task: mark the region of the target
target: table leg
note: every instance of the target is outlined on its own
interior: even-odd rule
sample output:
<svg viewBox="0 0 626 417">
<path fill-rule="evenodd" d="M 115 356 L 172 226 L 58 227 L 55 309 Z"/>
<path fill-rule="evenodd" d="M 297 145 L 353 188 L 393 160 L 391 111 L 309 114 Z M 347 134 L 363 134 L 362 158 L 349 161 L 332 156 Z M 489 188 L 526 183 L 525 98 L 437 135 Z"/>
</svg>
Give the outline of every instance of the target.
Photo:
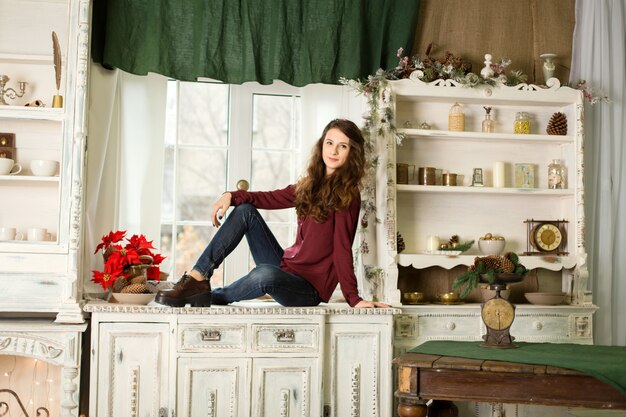
<svg viewBox="0 0 626 417">
<path fill-rule="evenodd" d="M 416 401 L 408 401 L 405 399 L 400 399 L 399 404 L 397 408 L 397 412 L 400 417 L 426 417 L 428 413 L 428 408 L 425 403 Z"/>
</svg>

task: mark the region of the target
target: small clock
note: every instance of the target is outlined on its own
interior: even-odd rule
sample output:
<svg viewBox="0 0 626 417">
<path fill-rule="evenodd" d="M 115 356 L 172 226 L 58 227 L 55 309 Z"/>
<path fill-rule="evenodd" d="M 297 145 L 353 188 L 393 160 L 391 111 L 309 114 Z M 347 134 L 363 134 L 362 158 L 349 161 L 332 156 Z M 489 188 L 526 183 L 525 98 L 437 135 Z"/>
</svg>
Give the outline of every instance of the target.
<svg viewBox="0 0 626 417">
<path fill-rule="evenodd" d="M 547 254 L 560 255 L 567 255 L 567 220 L 537 220 L 531 219 L 526 221 L 528 230 L 527 229 L 528 242 L 526 255 L 543 255 Z"/>
</svg>

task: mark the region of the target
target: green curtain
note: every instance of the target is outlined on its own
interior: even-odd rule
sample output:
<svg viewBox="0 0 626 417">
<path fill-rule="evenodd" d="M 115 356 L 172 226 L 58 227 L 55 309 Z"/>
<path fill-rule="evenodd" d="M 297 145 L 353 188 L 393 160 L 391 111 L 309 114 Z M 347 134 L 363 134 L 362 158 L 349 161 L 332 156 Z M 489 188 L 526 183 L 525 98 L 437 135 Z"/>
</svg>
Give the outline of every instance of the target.
<svg viewBox="0 0 626 417">
<path fill-rule="evenodd" d="M 118 68 L 130 73 L 141 75 L 154 72 L 180 80 L 192 81 L 200 77 L 206 77 L 234 84 L 257 80 L 260 84 L 271 84 L 275 78 L 296 86 L 316 83 L 337 84 L 340 77 L 363 78 L 375 73 L 378 68 L 391 69 L 399 63 L 396 54 L 399 47 L 411 52 L 420 0 L 93 0 L 92 56 L 94 61 L 108 68 Z"/>
</svg>

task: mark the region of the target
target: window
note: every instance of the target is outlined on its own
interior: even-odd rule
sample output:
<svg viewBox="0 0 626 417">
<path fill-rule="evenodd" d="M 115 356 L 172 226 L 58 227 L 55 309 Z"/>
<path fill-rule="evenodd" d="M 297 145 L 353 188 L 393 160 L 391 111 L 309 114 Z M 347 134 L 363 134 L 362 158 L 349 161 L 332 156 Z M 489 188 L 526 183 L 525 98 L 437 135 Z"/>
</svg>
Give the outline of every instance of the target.
<svg viewBox="0 0 626 417">
<path fill-rule="evenodd" d="M 251 190 L 270 190 L 284 187 L 296 181 L 303 170 L 300 162 L 302 153 L 301 126 L 301 102 L 298 89 L 281 83 L 265 86 L 250 82 L 240 86 L 209 82 L 189 82 L 169 81 L 168 86 L 165 131 L 165 156 L 163 178 L 163 196 L 161 206 L 161 253 L 167 258 L 162 267 L 176 280 L 184 272 L 192 268 L 200 254 L 218 230 L 211 225 L 212 204 L 225 190 L 234 190 L 239 179 L 244 179 L 249 182 Z M 244 239 L 238 249 L 214 272 L 211 282 L 214 287 L 228 284 L 246 273 L 254 266 Z M 293 242 L 296 224 L 295 210 L 280 210 L 262 213 L 280 243 L 285 248 Z"/>
</svg>

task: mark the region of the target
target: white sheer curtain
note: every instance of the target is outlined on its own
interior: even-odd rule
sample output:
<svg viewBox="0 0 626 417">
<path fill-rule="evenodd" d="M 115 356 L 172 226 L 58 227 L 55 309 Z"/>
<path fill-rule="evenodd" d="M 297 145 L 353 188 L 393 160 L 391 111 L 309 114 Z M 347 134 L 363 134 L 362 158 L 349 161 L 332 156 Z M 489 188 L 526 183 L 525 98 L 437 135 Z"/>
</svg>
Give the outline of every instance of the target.
<svg viewBox="0 0 626 417">
<path fill-rule="evenodd" d="M 596 90 L 604 92 L 610 99 L 612 103 L 601 103 L 585 108 L 585 190 L 586 236 L 591 287 L 595 304 L 600 306 L 594 321 L 595 344 L 626 346 L 626 146 L 624 142 L 626 131 L 626 114 L 624 104 L 626 89 L 626 0 L 576 0 L 576 25 L 574 31 L 571 82 L 583 79 Z"/>
<path fill-rule="evenodd" d="M 83 273 L 85 277 L 84 293 L 87 298 L 103 294 L 102 288 L 90 281 L 91 271 L 95 269 L 102 270 L 102 258 L 93 254 L 102 236 L 113 230 L 127 230 L 129 238 L 131 234 L 144 234 L 158 246 L 162 181 L 163 147 L 164 121 L 167 78 L 153 74 L 142 77 L 131 75 L 117 70 L 111 71 L 94 64 L 90 68 L 89 119 L 85 201 Z M 158 177 L 152 174 L 158 172 Z"/>
</svg>

